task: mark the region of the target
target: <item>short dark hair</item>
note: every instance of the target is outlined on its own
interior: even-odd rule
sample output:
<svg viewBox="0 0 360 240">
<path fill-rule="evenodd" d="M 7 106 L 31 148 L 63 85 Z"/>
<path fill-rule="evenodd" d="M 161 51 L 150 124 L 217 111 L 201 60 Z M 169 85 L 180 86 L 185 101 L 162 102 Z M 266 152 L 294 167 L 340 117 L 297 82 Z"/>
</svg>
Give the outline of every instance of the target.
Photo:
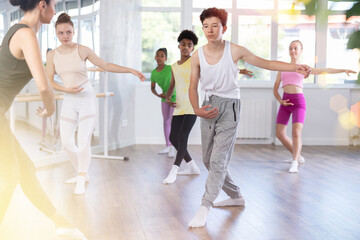
<svg viewBox="0 0 360 240">
<path fill-rule="evenodd" d="M 183 30 L 179 35 L 177 40 L 179 43 L 184 39 L 188 39 L 192 41 L 195 47 L 196 44 L 197 46 L 198 40 L 198 38 L 194 32 L 190 30 Z"/>
<path fill-rule="evenodd" d="M 163 51 L 165 53 L 166 59 L 167 57 L 167 49 L 165 48 L 160 48 L 155 52 L 158 53 L 159 51 Z"/>
<path fill-rule="evenodd" d="M 213 17 L 217 17 L 220 19 L 222 26 L 226 26 L 227 22 L 228 13 L 224 9 L 220 9 L 213 7 L 214 8 L 210 8 L 204 9 L 200 16 L 201 23 L 203 24 L 204 20 L 207 18 Z"/>
<path fill-rule="evenodd" d="M 49 5 L 50 0 L 9 0 L 10 4 L 14 6 L 19 6 L 21 10 L 26 11 L 24 12 L 28 11 L 33 10 L 40 1 L 45 1 L 47 5 L 48 3 Z"/>
</svg>

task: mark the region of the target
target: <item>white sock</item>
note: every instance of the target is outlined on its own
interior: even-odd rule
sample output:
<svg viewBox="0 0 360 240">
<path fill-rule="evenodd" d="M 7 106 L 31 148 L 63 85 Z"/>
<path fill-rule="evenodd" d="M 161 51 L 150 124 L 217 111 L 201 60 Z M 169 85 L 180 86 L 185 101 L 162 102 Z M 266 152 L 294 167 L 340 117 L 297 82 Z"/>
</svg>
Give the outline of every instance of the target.
<svg viewBox="0 0 360 240">
<path fill-rule="evenodd" d="M 176 150 L 174 146 L 170 146 L 169 149 L 168 153 L 168 157 L 171 158 L 175 157 L 176 153 Z"/>
<path fill-rule="evenodd" d="M 191 227 L 201 227 L 205 226 L 206 222 L 207 216 L 210 210 L 206 207 L 205 206 L 201 206 L 196 214 L 190 222 L 189 222 L 188 226 Z"/>
<path fill-rule="evenodd" d="M 241 198 L 237 198 L 235 199 L 229 198 L 225 200 L 217 202 L 213 204 L 215 207 L 219 207 L 236 206 L 243 206 L 245 205 L 245 201 L 244 201 L 243 197 L 239 197 Z"/>
<path fill-rule="evenodd" d="M 173 165 L 171 170 L 170 171 L 168 175 L 163 181 L 164 184 L 170 184 L 175 182 L 176 181 L 176 177 L 179 169 L 179 167 L 175 165 Z"/>
<path fill-rule="evenodd" d="M 78 176 L 77 178 L 77 182 L 74 190 L 74 194 L 76 195 L 80 195 L 85 193 L 85 177 L 83 176 Z"/>
<path fill-rule="evenodd" d="M 86 240 L 88 239 L 84 236 L 84 235 L 79 229 L 75 228 L 60 228 L 56 229 L 56 234 L 57 236 L 66 237 L 71 239 Z"/>
<path fill-rule="evenodd" d="M 306 162 L 305 161 L 304 157 L 300 156 L 298 160 L 298 163 L 302 164 Z M 284 162 L 290 163 L 294 160 L 292 159 L 288 159 L 284 160 Z"/>
<path fill-rule="evenodd" d="M 158 152 L 158 154 L 167 154 L 169 152 L 170 146 L 165 146 L 167 147 Z"/>
<path fill-rule="evenodd" d="M 289 168 L 289 172 L 292 173 L 297 173 L 298 171 L 298 161 L 294 160 L 291 162 L 291 167 Z"/>
<path fill-rule="evenodd" d="M 73 184 L 77 183 L 77 176 L 72 178 L 71 178 L 65 181 L 66 184 Z M 85 180 L 87 182 L 89 182 L 90 181 L 89 176 L 87 173 Z"/>
<path fill-rule="evenodd" d="M 200 174 L 200 170 L 196 164 L 195 161 L 192 160 L 187 163 L 188 168 L 184 170 L 178 172 L 178 175 L 191 175 L 193 174 L 198 175 Z"/>
</svg>

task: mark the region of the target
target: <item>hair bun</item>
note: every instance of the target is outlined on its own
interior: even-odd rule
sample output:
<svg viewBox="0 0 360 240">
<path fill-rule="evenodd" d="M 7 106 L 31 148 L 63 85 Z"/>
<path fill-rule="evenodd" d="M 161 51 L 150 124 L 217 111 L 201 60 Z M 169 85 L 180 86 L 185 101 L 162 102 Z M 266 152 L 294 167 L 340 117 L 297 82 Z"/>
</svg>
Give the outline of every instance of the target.
<svg viewBox="0 0 360 240">
<path fill-rule="evenodd" d="M 70 24 L 73 28 L 74 26 L 72 20 L 71 22 L 71 17 L 66 13 L 61 13 L 58 18 L 55 24 L 55 27 L 57 27 L 57 25 L 65 23 Z"/>
<path fill-rule="evenodd" d="M 22 0 L 9 0 L 10 4 L 14 6 L 20 6 L 22 2 Z"/>
<path fill-rule="evenodd" d="M 59 21 L 63 22 L 67 22 L 71 20 L 71 18 L 67 13 L 63 13 L 59 15 L 58 20 Z"/>
</svg>

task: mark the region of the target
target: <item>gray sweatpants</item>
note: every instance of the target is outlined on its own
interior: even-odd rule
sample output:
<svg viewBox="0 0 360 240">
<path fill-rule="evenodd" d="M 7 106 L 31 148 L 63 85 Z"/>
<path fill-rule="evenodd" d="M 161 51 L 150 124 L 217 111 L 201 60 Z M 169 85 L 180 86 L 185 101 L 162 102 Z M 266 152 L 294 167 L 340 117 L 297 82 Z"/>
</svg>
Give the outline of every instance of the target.
<svg viewBox="0 0 360 240">
<path fill-rule="evenodd" d="M 213 95 L 208 101 L 204 100 L 203 105 L 210 105 L 219 109 L 219 113 L 217 117 L 213 119 L 207 119 L 201 118 L 201 131 L 202 143 L 203 161 L 209 172 L 205 188 L 205 192 L 202 199 L 202 206 L 211 207 L 219 194 L 221 189 L 231 198 L 239 198 L 241 195 L 239 187 L 234 184 L 229 172 L 228 167 L 232 154 L 236 138 L 236 133 L 240 115 L 240 99 L 234 99 L 224 98 Z"/>
</svg>

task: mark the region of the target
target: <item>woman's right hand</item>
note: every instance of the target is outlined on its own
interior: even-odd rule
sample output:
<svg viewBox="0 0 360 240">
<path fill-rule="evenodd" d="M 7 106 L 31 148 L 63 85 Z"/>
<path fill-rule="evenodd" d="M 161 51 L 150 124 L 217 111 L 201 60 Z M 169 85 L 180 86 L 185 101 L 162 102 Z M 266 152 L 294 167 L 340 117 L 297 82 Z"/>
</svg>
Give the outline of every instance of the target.
<svg viewBox="0 0 360 240">
<path fill-rule="evenodd" d="M 293 103 L 289 102 L 291 100 L 287 99 L 286 100 L 282 100 L 281 99 L 280 104 L 284 106 L 288 106 L 295 105 Z"/>
<path fill-rule="evenodd" d="M 84 88 L 79 86 L 75 86 L 75 87 L 66 88 L 66 91 L 64 92 L 72 94 L 76 94 L 82 91 Z"/>
<path fill-rule="evenodd" d="M 160 95 L 159 93 L 159 97 L 163 99 L 166 99 L 166 94 L 165 93 L 161 93 Z"/>
<path fill-rule="evenodd" d="M 144 82 L 146 79 L 146 78 L 142 72 L 141 74 L 141 72 L 134 69 L 130 69 L 130 73 L 136 76 L 140 79 L 140 81 Z"/>
<path fill-rule="evenodd" d="M 346 68 L 344 72 L 349 76 L 350 76 L 350 73 L 355 74 L 356 72 L 352 70 L 347 69 Z"/>
</svg>

